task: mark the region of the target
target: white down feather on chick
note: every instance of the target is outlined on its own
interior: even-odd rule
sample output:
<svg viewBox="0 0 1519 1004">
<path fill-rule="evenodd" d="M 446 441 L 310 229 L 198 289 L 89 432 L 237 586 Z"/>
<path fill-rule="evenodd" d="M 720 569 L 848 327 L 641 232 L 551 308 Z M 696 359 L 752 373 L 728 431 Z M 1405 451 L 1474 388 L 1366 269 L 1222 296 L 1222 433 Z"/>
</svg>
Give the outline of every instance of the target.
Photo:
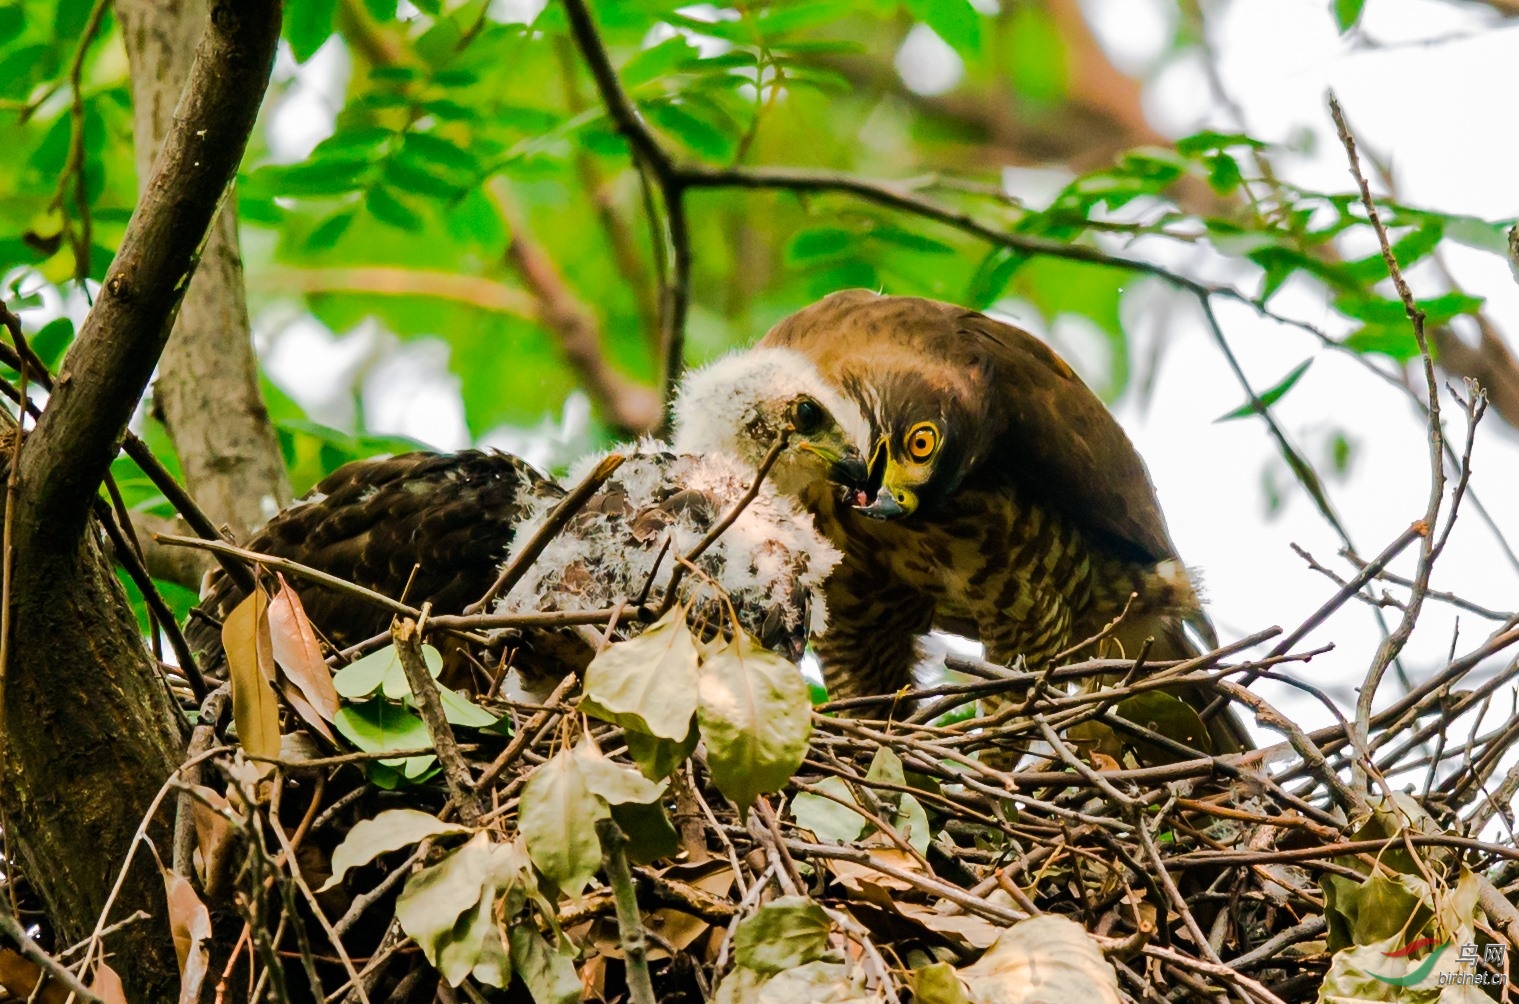
<svg viewBox="0 0 1519 1004">
<path fill-rule="evenodd" d="M 496 608 L 497 613 L 603 609 L 622 601 L 636 602 L 653 574 L 652 598 L 659 599 L 680 554 L 685 556 L 743 498 L 795 402 L 806 398 L 822 406 L 839 440 L 859 449 L 866 423 L 856 407 L 827 386 L 808 359 L 788 349 L 763 349 L 734 354 L 686 377 L 676 402 L 674 445 L 649 438 L 580 460 L 565 481 L 575 485 L 610 452 L 627 458 L 587 505 L 547 547 Z M 842 555 L 821 535 L 795 495 L 799 490 L 829 490 L 816 457 L 790 444 L 749 506 L 694 563 L 704 575 L 686 575 L 680 587 L 680 601 L 693 604 L 693 622 L 727 623 L 716 587 L 731 601 L 743 627 L 767 646 L 796 660 L 811 633 L 822 630 L 826 615 L 821 586 Z M 545 499 L 521 522 L 508 563 L 554 509 Z"/>
</svg>

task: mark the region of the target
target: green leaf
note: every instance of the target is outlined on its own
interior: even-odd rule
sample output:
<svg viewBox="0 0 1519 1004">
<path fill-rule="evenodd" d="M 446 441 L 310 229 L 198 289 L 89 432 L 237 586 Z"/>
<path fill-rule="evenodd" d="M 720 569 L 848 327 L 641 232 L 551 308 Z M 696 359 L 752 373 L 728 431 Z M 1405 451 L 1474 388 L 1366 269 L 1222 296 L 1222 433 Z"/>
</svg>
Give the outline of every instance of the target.
<svg viewBox="0 0 1519 1004">
<path fill-rule="evenodd" d="M 627 803 L 647 804 L 658 801 L 665 789 L 665 782 L 655 783 L 633 768 L 616 763 L 605 756 L 588 734 L 575 747 L 573 753 L 574 759 L 588 789 L 612 805 Z"/>
<path fill-rule="evenodd" d="M 473 175 L 479 171 L 479 162 L 475 155 L 442 136 L 432 133 L 410 132 L 406 136 L 401 153 L 444 172 L 453 172 L 466 175 Z"/>
<path fill-rule="evenodd" d="M 1502 255 L 1507 251 L 1507 233 L 1515 224 L 1516 220 L 1506 220 L 1494 222 L 1473 217 L 1456 215 L 1446 217 L 1445 235 L 1455 242 L 1480 250 Z"/>
<path fill-rule="evenodd" d="M 917 1004 L 971 1004 L 952 964 L 940 962 L 913 970 L 912 979 L 913 1001 Z"/>
<path fill-rule="evenodd" d="M 505 989 L 510 983 L 513 971 L 507 944 L 500 928 L 492 922 L 486 931 L 471 974 L 476 980 L 499 989 Z M 482 910 L 488 901 L 482 900 Z"/>
<path fill-rule="evenodd" d="M 1418 226 L 1392 241 L 1391 246 L 1394 258 L 1402 269 L 1407 269 L 1433 252 L 1444 233 L 1444 222 L 1439 220 L 1425 220 Z M 1362 282 L 1369 285 L 1387 277 L 1389 272 L 1383 255 L 1379 252 L 1344 264 L 1344 270 Z"/>
<path fill-rule="evenodd" d="M 620 74 L 625 86 L 631 90 L 641 85 L 661 78 L 674 71 L 688 66 L 698 60 L 701 51 L 684 35 L 676 35 L 653 46 L 641 50 L 623 66 Z"/>
<path fill-rule="evenodd" d="M 1214 420 L 1220 422 L 1246 417 L 1256 414 L 1273 405 L 1287 394 L 1312 364 L 1314 359 L 1310 358 L 1301 363 L 1291 371 L 1279 382 L 1258 395 L 1259 406 L 1254 402 L 1248 402 Z"/>
<path fill-rule="evenodd" d="M 855 5 L 847 0 L 810 0 L 806 3 L 774 4 L 758 7 L 740 8 L 753 22 L 771 49 L 802 48 L 808 41 L 778 42 L 780 36 L 805 29 L 834 24 L 854 13 Z"/>
<path fill-rule="evenodd" d="M 1233 157 L 1227 154 L 1219 153 L 1208 158 L 1206 162 L 1208 169 L 1208 181 L 1213 190 L 1222 195 L 1232 195 L 1242 185 L 1243 175 L 1238 163 Z"/>
<path fill-rule="evenodd" d="M 365 156 L 350 154 L 328 157 L 316 157 L 298 165 L 261 167 L 250 175 L 250 182 L 256 186 L 266 186 L 273 195 L 296 197 L 315 197 L 343 195 L 354 191 L 364 185 L 375 163 Z"/>
<path fill-rule="evenodd" d="M 1457 292 L 1453 292 L 1434 297 L 1415 300 L 1416 307 L 1424 313 L 1426 325 L 1444 325 L 1457 316 L 1478 313 L 1485 303 L 1485 298 Z M 1362 320 L 1385 323 L 1403 323 L 1411 328 L 1411 323 L 1407 319 L 1406 310 L 1401 301 L 1364 301 L 1354 306 L 1343 301 L 1336 301 L 1336 307 Z"/>
<path fill-rule="evenodd" d="M 765 974 L 775 974 L 816 960 L 827 951 L 831 924 L 826 912 L 819 904 L 804 896 L 783 896 L 762 906 L 738 926 L 735 935 L 735 958 L 738 965 Z"/>
<path fill-rule="evenodd" d="M 59 317 L 49 322 L 31 336 L 28 342 L 33 351 L 48 367 L 50 371 L 56 372 L 65 353 L 75 337 L 74 323 L 67 317 Z"/>
<path fill-rule="evenodd" d="M 867 822 L 860 813 L 849 807 L 855 800 L 848 784 L 840 778 L 830 776 L 813 786 L 818 790 L 828 792 L 847 803 L 842 805 L 830 798 L 808 792 L 799 793 L 791 800 L 791 811 L 797 826 L 810 831 L 822 840 L 850 843 L 858 839 L 865 829 Z"/>
<path fill-rule="evenodd" d="M 1333 0 L 1333 11 L 1336 22 L 1342 34 L 1349 32 L 1357 23 L 1362 15 L 1366 0 Z"/>
<path fill-rule="evenodd" d="M 914 17 L 926 24 L 943 40 L 963 56 L 974 56 L 979 54 L 982 45 L 981 16 L 968 0 L 907 0 L 905 5 Z M 1020 9 L 1027 4 L 1018 4 Z"/>
<path fill-rule="evenodd" d="M 0 46 L 6 46 L 24 31 L 27 23 L 27 19 L 20 3 L 13 3 L 0 6 Z"/>
<path fill-rule="evenodd" d="M 578 1004 L 582 995 L 582 985 L 573 965 L 574 951 L 569 946 L 557 951 L 549 945 L 531 924 L 516 924 L 511 927 L 509 935 L 511 964 L 528 989 L 535 1004 Z"/>
<path fill-rule="evenodd" d="M 304 244 L 306 250 L 316 253 L 331 251 L 353 223 L 356 215 L 352 210 L 342 210 L 331 215 L 324 220 L 308 235 Z"/>
<path fill-rule="evenodd" d="M 636 865 L 649 864 L 662 858 L 673 857 L 680 849 L 679 838 L 663 805 L 656 802 L 651 804 L 629 803 L 611 805 L 611 815 L 628 838 L 626 852 L 630 862 Z"/>
<path fill-rule="evenodd" d="M 734 137 L 711 121 L 709 116 L 698 114 L 689 102 L 678 103 L 663 101 L 647 107 L 649 118 L 696 154 L 712 160 L 724 160 L 731 157 L 737 142 Z"/>
<path fill-rule="evenodd" d="M 850 252 L 858 238 L 853 232 L 838 228 L 826 227 L 798 232 L 788 246 L 784 257 L 787 264 L 803 264 L 821 260 L 838 258 Z"/>
<path fill-rule="evenodd" d="M 1144 691 L 1117 703 L 1113 710 L 1124 719 L 1204 753 L 1211 753 L 1211 741 L 1206 727 L 1196 710 L 1175 695 L 1159 691 Z M 1150 742 L 1142 738 L 1120 732 L 1123 741 L 1133 747 L 1147 765 L 1157 766 L 1178 762 L 1184 755 Z"/>
<path fill-rule="evenodd" d="M 434 864 L 410 876 L 395 904 L 395 916 L 401 927 L 422 949 L 430 963 L 439 967 L 439 954 L 452 940 L 455 926 L 465 912 L 473 909 L 489 892 L 487 886 L 493 860 L 489 835 L 482 832 Z"/>
<path fill-rule="evenodd" d="M 399 155 L 386 162 L 383 174 L 384 182 L 391 188 L 440 201 L 447 201 L 460 192 L 459 186 L 417 164 L 413 159 Z"/>
<path fill-rule="evenodd" d="M 569 750 L 561 750 L 533 772 L 523 789 L 519 811 L 519 829 L 526 841 L 529 854 L 540 871 L 573 898 L 578 899 L 584 887 L 592 881 L 601 859 L 601 850 L 594 823 L 609 816 L 607 804 L 591 791 L 575 757 Z"/>
<path fill-rule="evenodd" d="M 337 0 L 295 0 L 287 6 L 284 28 L 284 33 L 297 63 L 304 63 L 323 45 L 333 32 Z"/>
<path fill-rule="evenodd" d="M 909 793 L 871 789 L 884 811 L 885 820 L 895 832 L 921 853 L 926 854 L 931 838 L 930 827 L 926 812 L 919 801 Z M 877 750 L 867 774 L 867 780 L 906 787 L 907 780 L 901 758 L 889 747 L 883 746 Z"/>
<path fill-rule="evenodd" d="M 1062 101 L 1069 91 L 1069 72 L 1066 45 L 1052 16 L 1044 6 L 1031 3 L 1016 3 L 1013 8 L 1007 34 L 1009 44 L 1010 74 L 1014 88 L 1018 94 L 1036 102 L 1052 104 Z"/>
<path fill-rule="evenodd" d="M 339 710 L 333 721 L 334 727 L 359 749 L 366 752 L 379 753 L 395 750 L 418 749 L 430 746 L 431 741 L 425 725 L 419 717 L 398 704 L 382 699 L 376 699 L 364 703 L 346 706 Z"/>
<path fill-rule="evenodd" d="M 435 965 L 448 984 L 456 987 L 485 961 L 487 971 L 496 973 L 499 981 L 502 960 L 506 963 L 506 973 L 510 972 L 510 963 L 502 941 L 502 935 L 494 921 L 493 913 L 496 888 L 487 877 L 481 887 L 479 903 L 459 916 L 448 935 L 441 940 Z M 493 945 L 495 949 L 487 960 L 487 945 Z"/>
<path fill-rule="evenodd" d="M 422 228 L 422 218 L 388 189 L 381 187 L 376 187 L 369 190 L 365 198 L 365 205 L 375 218 L 387 224 L 405 230 L 416 231 Z"/>
<path fill-rule="evenodd" d="M 1390 875 L 1378 873 L 1367 878 L 1360 891 L 1357 914 L 1352 925 L 1354 943 L 1365 945 L 1393 937 L 1402 933 L 1419 931 L 1433 914 L 1427 903 L 1431 896 L 1428 884 L 1420 877 L 1402 874 Z"/>
<path fill-rule="evenodd" d="M 1420 351 L 1416 336 L 1408 322 L 1397 324 L 1367 324 L 1342 340 L 1340 344 L 1359 353 L 1384 355 L 1400 362 L 1406 362 L 1419 357 Z"/>
<path fill-rule="evenodd" d="M 630 758 L 637 764 L 646 778 L 656 781 L 669 777 L 694 751 L 701 738 L 693 720 L 685 739 L 677 741 L 660 738 L 629 729 L 624 729 L 624 737 Z"/>
<path fill-rule="evenodd" d="M 1203 130 L 1176 141 L 1175 146 L 1178 152 L 1186 156 L 1194 157 L 1213 152 L 1219 152 L 1238 147 L 1246 147 L 1259 150 L 1268 148 L 1269 144 L 1243 133 L 1223 133 L 1211 130 Z"/>
<path fill-rule="evenodd" d="M 333 684 L 339 695 L 350 700 L 363 700 L 379 689 L 384 697 L 395 701 L 412 696 L 398 652 L 393 644 L 387 646 L 361 658 L 340 670 L 334 675 Z M 443 662 L 442 654 L 430 644 L 422 644 L 422 657 L 434 679 L 441 673 Z"/>
<path fill-rule="evenodd" d="M 445 686 L 439 685 L 438 690 L 442 707 L 447 721 L 453 726 L 477 729 L 484 729 L 494 725 L 499 721 L 498 717 L 476 704 L 467 697 Z"/>
<path fill-rule="evenodd" d="M 747 633 L 742 633 L 703 664 L 698 681 L 699 702 L 698 719 L 715 785 L 743 814 L 758 794 L 780 790 L 803 761 L 811 731 L 811 708 L 804 679 L 795 665 L 758 645 Z"/>
<path fill-rule="evenodd" d="M 916 252 L 931 254 L 952 255 L 957 253 L 956 249 L 950 245 L 918 233 L 894 226 L 876 226 L 865 234 L 869 240 Z"/>
<path fill-rule="evenodd" d="M 388 809 L 373 818 L 356 823 L 334 851 L 331 859 L 332 877 L 316 891 L 324 891 L 337 885 L 351 868 L 363 866 L 381 855 L 416 843 L 427 837 L 467 833 L 470 829 L 460 825 L 443 822 L 433 815 L 413 809 Z"/>
<path fill-rule="evenodd" d="M 608 646 L 587 666 L 582 711 L 628 729 L 679 742 L 691 732 L 691 716 L 696 712 L 698 652 L 680 607 L 676 607 L 638 636 Z"/>
</svg>

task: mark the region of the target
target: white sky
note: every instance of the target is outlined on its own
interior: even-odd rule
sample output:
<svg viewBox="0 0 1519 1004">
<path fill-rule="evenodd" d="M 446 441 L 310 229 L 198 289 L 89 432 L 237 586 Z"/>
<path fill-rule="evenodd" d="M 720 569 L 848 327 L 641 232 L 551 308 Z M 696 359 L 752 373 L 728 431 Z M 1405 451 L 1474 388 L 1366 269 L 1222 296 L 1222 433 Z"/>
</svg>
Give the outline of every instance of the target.
<svg viewBox="0 0 1519 1004">
<path fill-rule="evenodd" d="M 1238 0 L 1204 4 L 1222 82 L 1244 113 L 1248 132 L 1310 152 L 1275 156 L 1279 174 L 1306 187 L 1344 191 L 1351 183 L 1324 104 L 1329 87 L 1338 94 L 1365 150 L 1392 166 L 1403 202 L 1494 219 L 1519 216 L 1519 128 L 1515 127 L 1513 69 L 1519 65 L 1519 26 L 1496 30 L 1486 7 L 1433 0 L 1369 0 L 1362 28 L 1345 40 L 1332 22 L 1329 0 Z M 1171 339 L 1152 397 L 1143 408 L 1132 394 L 1117 410 L 1150 467 L 1183 557 L 1205 574 L 1212 615 L 1227 640 L 1274 624 L 1291 629 L 1335 590 L 1289 550 L 1294 541 L 1337 570 L 1337 540 L 1282 469 L 1262 423 L 1250 419 L 1216 424 L 1211 419 L 1240 405 L 1244 397 L 1187 299 L 1150 283 L 1125 301 L 1138 360 L 1160 324 Z M 1425 510 L 1428 488 L 1425 432 L 1405 400 L 1343 355 L 1321 352 L 1310 337 L 1221 303 L 1219 310 L 1228 337 L 1257 390 L 1269 387 L 1306 358 L 1316 361 L 1276 411 L 1287 432 L 1313 463 L 1323 464 L 1328 434 L 1342 429 L 1355 446 L 1349 481 L 1329 481 L 1329 490 L 1363 557 L 1371 557 Z M 1149 76 L 1144 105 L 1155 126 L 1168 135 L 1238 127 L 1213 98 L 1202 63 L 1188 57 L 1159 67 L 1175 14 L 1171 0 L 1086 0 L 1084 5 L 1120 67 Z M 365 379 L 365 411 L 375 431 L 399 432 L 449 449 L 467 445 L 456 386 L 444 356 L 420 346 L 394 346 Z M 307 321 L 267 339 L 266 362 L 276 379 L 319 417 L 342 424 L 347 403 L 322 399 L 333 372 L 313 359 L 350 367 L 379 334 L 363 331 L 340 341 Z M 1435 575 L 1435 585 L 1497 609 L 1519 608 L 1519 575 L 1496 550 L 1491 532 L 1468 505 Z M 273 122 L 272 146 L 282 158 L 298 159 L 329 131 L 348 65 L 332 43 L 305 68 Z M 1337 649 L 1296 673 L 1348 700 L 1381 635 L 1365 606 L 1352 605 L 1309 638 L 1309 644 L 1334 642 Z M 1519 541 L 1519 438 L 1491 416 L 1478 436 L 1473 487 L 1517 545 Z M 1519 331 L 1519 288 L 1500 257 L 1452 247 L 1446 261 L 1467 292 L 1488 297 L 1491 317 L 1510 337 Z M 922 27 L 912 33 L 895 63 L 909 84 L 926 92 L 952 87 L 962 71 L 951 49 Z M 1456 620 L 1449 609 L 1432 603 L 1406 651 L 1405 663 L 1416 677 L 1444 661 Z M 1288 288 L 1272 306 L 1335 333 L 1348 330 L 1318 296 Z M 1289 689 L 1263 684 L 1258 689 L 1307 725 L 1327 724 L 1324 712 Z M 1215 257 L 1193 260 L 1171 248 L 1163 259 L 1184 271 L 1224 281 Z M 1275 517 L 1266 516 L 1261 476 L 1275 464 L 1287 503 Z M 1461 618 L 1461 651 L 1486 636 L 1488 624 L 1467 614 Z M 490 441 L 532 453 L 535 435 L 503 430 Z M 583 405 L 571 404 L 564 418 L 583 422 Z M 1450 407 L 1452 435 L 1462 434 L 1459 415 Z"/>
</svg>

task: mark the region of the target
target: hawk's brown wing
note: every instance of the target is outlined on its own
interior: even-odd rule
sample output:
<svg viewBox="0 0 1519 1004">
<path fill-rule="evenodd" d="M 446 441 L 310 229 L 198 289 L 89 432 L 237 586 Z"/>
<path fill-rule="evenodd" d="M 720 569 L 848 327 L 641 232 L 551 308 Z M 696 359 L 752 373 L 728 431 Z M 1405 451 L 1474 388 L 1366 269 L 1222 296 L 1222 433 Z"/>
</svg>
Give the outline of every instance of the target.
<svg viewBox="0 0 1519 1004">
<path fill-rule="evenodd" d="M 795 348 L 812 358 L 830 381 L 844 388 L 870 386 L 875 376 L 892 369 L 938 375 L 934 383 L 960 388 L 983 402 L 986 422 L 999 430 L 993 454 L 979 464 L 982 477 L 1015 480 L 1021 489 L 1062 510 L 1082 528 L 1134 558 L 1153 562 L 1177 556 L 1143 459 L 1101 400 L 1050 347 L 1029 333 L 966 308 L 927 299 L 879 295 L 864 289 L 836 293 L 780 322 L 760 344 Z M 966 385 L 984 378 L 985 386 Z"/>
<path fill-rule="evenodd" d="M 347 464 L 319 483 L 302 501 L 278 514 L 247 543 L 249 549 L 297 561 L 413 605 L 431 602 L 436 613 L 456 613 L 483 594 L 492 583 L 518 523 L 534 499 L 561 496 L 564 491 L 517 457 L 497 452 L 465 451 L 448 454 L 422 452 Z M 384 631 L 392 616 L 384 609 L 337 590 L 291 578 L 313 623 L 338 645 L 349 645 Z M 199 607 L 191 615 L 184 632 L 192 650 L 220 659 L 220 622 L 244 595 L 225 573 L 215 572 Z"/>
</svg>

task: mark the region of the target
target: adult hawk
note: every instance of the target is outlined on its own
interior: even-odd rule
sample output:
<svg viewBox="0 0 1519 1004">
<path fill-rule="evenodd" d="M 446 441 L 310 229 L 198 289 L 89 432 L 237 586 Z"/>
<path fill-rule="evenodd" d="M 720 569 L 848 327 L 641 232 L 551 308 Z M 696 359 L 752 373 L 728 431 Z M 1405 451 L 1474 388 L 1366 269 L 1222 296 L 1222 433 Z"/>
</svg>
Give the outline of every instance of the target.
<svg viewBox="0 0 1519 1004">
<path fill-rule="evenodd" d="M 1028 333 L 969 309 L 923 299 L 852 290 L 834 294 L 778 323 L 759 344 L 805 352 L 830 381 L 861 406 L 870 424 L 871 483 L 865 506 L 853 510 L 825 498 L 817 510 L 820 524 L 846 555 L 826 587 L 831 626 L 816 645 L 832 697 L 891 694 L 910 682 L 917 637 L 934 625 L 981 639 L 992 661 L 1042 667 L 1071 645 L 1095 635 L 1130 606 L 1112 640 L 1131 656 L 1152 636 L 1151 659 L 1180 659 L 1196 653 L 1185 625 L 1210 642 L 1214 635 L 1170 536 L 1144 462 L 1102 402 L 1048 346 Z M 1248 733 L 1226 714 L 1209 725 L 1215 750 L 1248 748 Z M 1184 695 L 1199 706 L 1205 694 Z"/>
<path fill-rule="evenodd" d="M 701 574 L 685 578 L 682 599 L 701 599 L 714 612 L 712 584 L 726 592 L 746 629 L 774 647 L 798 656 L 822 603 L 813 595 L 839 556 L 800 506 L 837 491 L 834 481 L 863 485 L 867 472 L 859 447 L 867 428 L 858 409 L 829 386 L 802 354 L 783 350 L 759 350 L 728 357 L 686 377 L 677 400 L 673 445 L 648 440 L 616 450 L 628 458 L 496 608 L 503 611 L 601 609 L 621 600 L 634 602 L 655 573 L 654 598 L 676 563 L 743 497 L 773 443 L 784 433 L 790 436 L 756 498 L 695 564 Z M 276 516 L 247 544 L 250 549 L 300 562 L 416 606 L 430 602 L 435 613 L 456 613 L 485 594 L 518 537 L 525 540 L 567 493 L 516 456 L 472 450 L 449 454 L 417 453 L 344 465 L 299 502 Z M 315 626 L 341 647 L 384 632 L 393 614 L 350 593 L 291 578 Z M 215 660 L 220 656 L 220 622 L 244 595 L 230 578 L 217 571 L 185 629 L 192 649 Z M 536 634 L 545 662 L 532 675 L 556 679 L 592 654 L 573 638 Z"/>
</svg>

